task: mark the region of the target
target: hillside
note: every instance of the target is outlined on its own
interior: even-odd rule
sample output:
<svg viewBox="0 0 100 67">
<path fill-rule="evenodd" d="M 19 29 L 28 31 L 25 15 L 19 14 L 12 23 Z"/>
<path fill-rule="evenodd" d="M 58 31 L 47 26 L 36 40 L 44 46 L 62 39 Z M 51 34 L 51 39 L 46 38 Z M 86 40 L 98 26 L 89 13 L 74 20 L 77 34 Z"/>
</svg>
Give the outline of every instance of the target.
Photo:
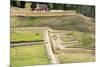
<svg viewBox="0 0 100 67">
<path fill-rule="evenodd" d="M 76 14 L 76 15 L 60 16 L 54 16 L 44 17 L 46 16 L 40 17 L 31 17 L 27 16 L 29 17 L 19 16 L 11 16 L 11 27 L 49 27 L 55 29 L 57 29 L 62 30 L 60 29 L 67 30 L 71 30 L 85 32 L 94 32 L 95 28 L 93 27 L 95 27 L 95 23 L 93 22 L 95 22 L 93 18 L 90 18 L 80 14 Z"/>
</svg>

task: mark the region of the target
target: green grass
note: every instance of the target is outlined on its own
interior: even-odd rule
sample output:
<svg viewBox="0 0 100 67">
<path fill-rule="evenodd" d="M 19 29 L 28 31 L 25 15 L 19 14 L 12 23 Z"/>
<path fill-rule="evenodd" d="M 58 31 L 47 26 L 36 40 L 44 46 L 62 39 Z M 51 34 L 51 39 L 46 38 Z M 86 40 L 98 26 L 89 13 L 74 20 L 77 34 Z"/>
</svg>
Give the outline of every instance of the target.
<svg viewBox="0 0 100 67">
<path fill-rule="evenodd" d="M 68 42 L 76 40 L 74 38 L 64 37 L 59 38 L 64 42 Z"/>
<path fill-rule="evenodd" d="M 95 60 L 95 56 L 94 55 L 84 54 L 60 54 L 58 57 L 61 63 L 74 63 L 87 62 L 94 62 Z"/>
<path fill-rule="evenodd" d="M 87 48 L 91 48 L 95 46 L 95 37 L 93 33 L 81 32 L 75 31 L 70 32 L 68 35 L 70 35 L 74 37 L 75 39 L 81 43 L 80 46 Z"/>
<path fill-rule="evenodd" d="M 20 47 L 11 48 L 11 65 L 12 65 L 12 67 L 26 66 L 26 65 L 49 64 L 49 61 L 47 57 L 46 51 L 43 45 L 21 46 Z M 15 48 L 17 48 L 15 49 Z M 16 49 L 18 49 L 16 50 Z"/>
<path fill-rule="evenodd" d="M 54 29 L 58 29 L 61 30 L 59 29 L 64 30 L 74 30 L 79 31 L 90 32 L 94 32 L 94 21 L 93 21 L 90 19 L 83 18 L 83 16 L 78 14 L 76 15 L 75 15 L 71 16 L 73 15 L 69 16 L 71 15 L 58 17 L 57 16 L 53 17 L 46 17 L 48 16 L 42 17 L 28 17 L 20 16 L 22 17 L 18 16 L 19 17 L 13 16 L 11 18 L 11 25 L 9 26 L 14 27 L 49 27 Z"/>
<path fill-rule="evenodd" d="M 32 31 L 17 31 L 15 30 L 11 32 L 11 41 L 30 41 L 43 40 L 43 36 L 42 32 L 38 32 L 34 31 L 36 32 Z"/>
<path fill-rule="evenodd" d="M 73 32 L 73 37 L 76 38 L 80 43 L 81 41 L 81 46 L 86 47 L 88 48 L 89 46 L 89 48 L 95 46 L 94 42 L 95 44 L 95 40 L 94 36 L 93 38 L 94 34 L 81 32 Z"/>
</svg>

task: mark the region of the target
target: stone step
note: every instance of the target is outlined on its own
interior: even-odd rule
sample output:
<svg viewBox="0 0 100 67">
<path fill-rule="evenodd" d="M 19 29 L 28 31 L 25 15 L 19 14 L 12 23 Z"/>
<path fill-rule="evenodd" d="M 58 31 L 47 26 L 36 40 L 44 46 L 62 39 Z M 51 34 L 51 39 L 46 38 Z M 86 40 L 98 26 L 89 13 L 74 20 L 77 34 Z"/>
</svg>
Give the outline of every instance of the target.
<svg viewBox="0 0 100 67">
<path fill-rule="evenodd" d="M 65 39 L 67 40 L 61 39 L 62 42 L 72 42 L 76 40 L 74 39 Z"/>
<path fill-rule="evenodd" d="M 63 42 L 60 44 L 75 44 L 80 42 L 77 41 L 71 41 L 67 42 Z"/>
<path fill-rule="evenodd" d="M 67 44 L 65 45 L 61 45 L 65 48 L 70 47 L 79 47 L 79 44 Z"/>
</svg>

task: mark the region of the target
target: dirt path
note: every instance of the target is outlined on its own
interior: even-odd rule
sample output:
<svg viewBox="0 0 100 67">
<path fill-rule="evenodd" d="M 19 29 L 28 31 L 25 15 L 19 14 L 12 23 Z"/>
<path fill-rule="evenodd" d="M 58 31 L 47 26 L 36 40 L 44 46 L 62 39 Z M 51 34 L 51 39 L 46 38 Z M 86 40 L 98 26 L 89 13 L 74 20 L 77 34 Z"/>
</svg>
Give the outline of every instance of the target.
<svg viewBox="0 0 100 67">
<path fill-rule="evenodd" d="M 52 48 L 50 39 L 49 35 L 48 28 L 45 29 L 45 35 L 44 33 L 45 37 L 45 42 L 49 42 L 45 44 L 46 50 L 49 57 L 49 59 L 50 59 L 52 64 L 57 64 L 58 62 L 56 56 L 57 55 L 54 55 Z"/>
</svg>

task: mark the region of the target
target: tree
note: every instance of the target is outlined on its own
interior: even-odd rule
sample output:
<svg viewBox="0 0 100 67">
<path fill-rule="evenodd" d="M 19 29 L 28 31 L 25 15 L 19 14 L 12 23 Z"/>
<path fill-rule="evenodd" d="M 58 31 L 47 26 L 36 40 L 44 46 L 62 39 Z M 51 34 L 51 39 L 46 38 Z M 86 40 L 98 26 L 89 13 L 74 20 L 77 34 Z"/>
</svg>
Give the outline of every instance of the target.
<svg viewBox="0 0 100 67">
<path fill-rule="evenodd" d="M 17 7 L 17 2 L 18 1 L 14 0 L 9 1 L 11 2 L 11 6 Z"/>
<path fill-rule="evenodd" d="M 53 3 L 51 3 L 47 6 L 49 6 L 50 10 L 53 10 Z"/>
<path fill-rule="evenodd" d="M 19 1 L 19 7 L 21 8 L 25 8 L 25 6 L 26 2 L 24 1 Z"/>
</svg>

